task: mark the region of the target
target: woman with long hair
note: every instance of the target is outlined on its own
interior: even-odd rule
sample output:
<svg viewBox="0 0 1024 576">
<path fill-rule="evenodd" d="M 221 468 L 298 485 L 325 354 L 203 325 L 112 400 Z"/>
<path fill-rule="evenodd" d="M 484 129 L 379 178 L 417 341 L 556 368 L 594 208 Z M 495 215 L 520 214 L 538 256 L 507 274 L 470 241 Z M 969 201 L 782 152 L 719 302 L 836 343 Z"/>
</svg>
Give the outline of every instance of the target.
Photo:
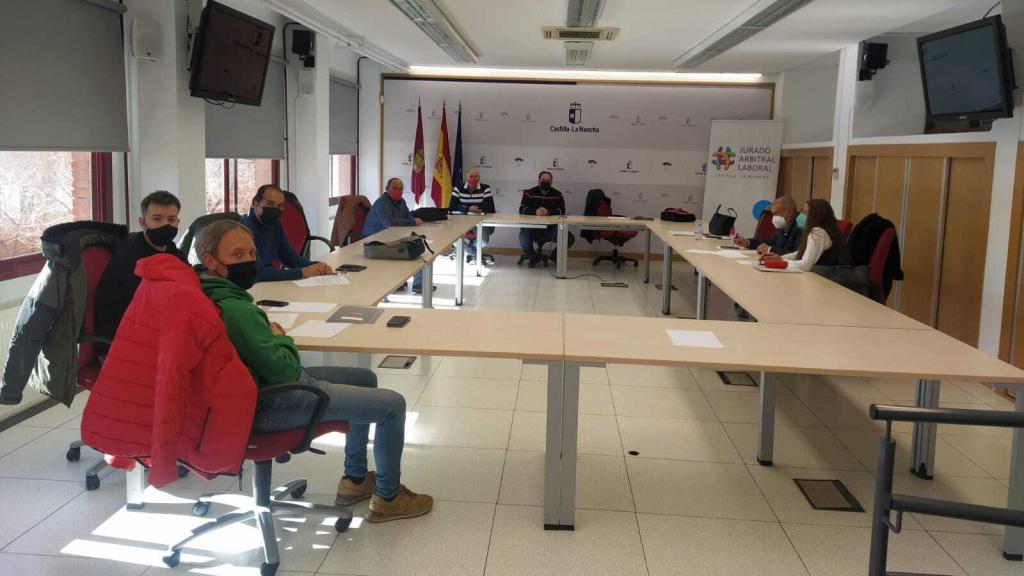
<svg viewBox="0 0 1024 576">
<path fill-rule="evenodd" d="M 789 267 L 809 271 L 816 265 L 830 266 L 851 265 L 852 261 L 846 242 L 841 233 L 832 207 L 827 201 L 820 199 L 810 199 L 804 206 L 804 210 L 797 218 L 797 226 L 803 230 L 802 238 L 798 251 L 781 256 L 784 260 L 789 260 Z"/>
</svg>

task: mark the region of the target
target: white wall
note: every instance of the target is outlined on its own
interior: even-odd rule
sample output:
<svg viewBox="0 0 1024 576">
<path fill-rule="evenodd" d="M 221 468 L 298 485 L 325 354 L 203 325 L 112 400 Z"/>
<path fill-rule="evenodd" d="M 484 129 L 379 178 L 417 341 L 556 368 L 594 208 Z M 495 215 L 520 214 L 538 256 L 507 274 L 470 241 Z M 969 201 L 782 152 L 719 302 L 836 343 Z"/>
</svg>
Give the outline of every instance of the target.
<svg viewBox="0 0 1024 576">
<path fill-rule="evenodd" d="M 358 177 L 359 193 L 368 197 L 372 203 L 380 194 L 383 188 L 380 180 L 381 144 L 381 110 L 380 97 L 382 68 L 378 63 L 364 59 L 361 63 L 361 81 L 359 93 L 359 128 Z"/>
<path fill-rule="evenodd" d="M 888 44 L 888 58 L 890 62 L 884 69 L 879 70 L 872 80 L 858 83 L 858 89 L 867 94 L 874 94 L 868 102 L 857 106 L 854 113 L 853 138 L 923 134 L 924 129 L 925 111 L 923 92 L 920 77 L 920 69 L 915 38 L 906 36 L 883 36 L 869 40 Z"/>
<path fill-rule="evenodd" d="M 786 144 L 817 142 L 829 142 L 833 135 L 833 117 L 835 104 L 839 58 L 839 51 L 787 71 L 780 74 L 782 86 L 778 118 L 785 122 L 783 141 Z"/>
</svg>

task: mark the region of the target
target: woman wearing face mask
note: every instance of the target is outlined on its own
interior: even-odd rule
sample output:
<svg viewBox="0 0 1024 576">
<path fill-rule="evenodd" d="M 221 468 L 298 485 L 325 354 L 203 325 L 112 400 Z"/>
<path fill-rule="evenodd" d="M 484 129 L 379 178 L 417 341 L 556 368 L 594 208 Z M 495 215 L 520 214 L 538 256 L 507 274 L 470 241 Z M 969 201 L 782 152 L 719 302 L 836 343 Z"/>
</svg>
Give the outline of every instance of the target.
<svg viewBox="0 0 1024 576">
<path fill-rule="evenodd" d="M 196 244 L 196 251 L 207 271 L 200 278 L 202 289 L 218 308 L 229 338 L 259 387 L 298 381 L 321 388 L 331 398 L 322 420 L 327 421 L 348 420 L 351 426 L 346 436 L 344 474 L 339 482 L 335 503 L 346 506 L 370 499 L 367 522 L 382 522 L 415 517 L 431 512 L 433 500 L 430 496 L 413 493 L 400 483 L 401 456 L 403 451 L 406 404 L 403 396 L 394 391 L 378 389 L 374 373 L 365 369 L 341 367 L 302 367 L 294 342 L 280 325 L 269 322 L 266 313 L 254 304 L 248 292 L 256 277 L 256 248 L 248 228 L 232 221 L 219 221 L 204 228 Z M 253 425 L 255 430 L 267 432 L 305 427 L 312 414 L 316 399 L 301 390 L 273 397 L 258 406 Z M 370 424 L 376 424 L 374 448 L 376 472 L 367 469 L 367 447 Z"/>
<path fill-rule="evenodd" d="M 845 239 L 839 230 L 838 223 L 831 205 L 827 201 L 820 199 L 811 199 L 805 204 L 804 209 L 796 218 L 796 225 L 803 230 L 803 237 L 798 250 L 785 254 L 781 258 L 790 261 L 788 267 L 809 271 L 816 265 L 827 266 L 841 266 L 853 264 Z M 772 253 L 765 257 L 777 257 Z"/>
<path fill-rule="evenodd" d="M 170 254 L 187 263 L 185 256 L 175 247 L 174 240 L 178 230 L 180 202 L 173 194 L 165 191 L 156 191 L 146 196 L 141 203 L 141 215 L 138 221 L 142 232 L 130 235 L 105 268 L 97 287 L 94 306 L 95 322 L 95 333 L 107 339 L 113 339 L 122 318 L 142 280 L 135 274 L 136 263 L 141 259 L 161 253 Z M 107 345 L 99 343 L 95 346 L 98 354 L 105 356 Z"/>
<path fill-rule="evenodd" d="M 756 249 L 761 256 L 770 253 L 780 255 L 789 253 L 798 249 L 801 239 L 801 230 L 797 227 L 795 222 L 798 211 L 796 203 L 791 197 L 785 196 L 776 199 L 771 205 L 772 221 L 775 230 L 767 241 L 763 242 L 753 238 L 749 239 L 738 236 L 734 239 L 736 245 L 742 248 Z"/>
</svg>

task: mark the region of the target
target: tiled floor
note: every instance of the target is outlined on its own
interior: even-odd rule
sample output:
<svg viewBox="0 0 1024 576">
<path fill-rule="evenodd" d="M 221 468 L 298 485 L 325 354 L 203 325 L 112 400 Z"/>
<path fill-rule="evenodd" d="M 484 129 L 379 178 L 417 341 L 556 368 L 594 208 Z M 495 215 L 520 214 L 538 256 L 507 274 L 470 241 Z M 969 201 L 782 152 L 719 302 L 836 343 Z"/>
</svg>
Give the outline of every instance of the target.
<svg viewBox="0 0 1024 576">
<path fill-rule="evenodd" d="M 724 385 L 714 373 L 703 370 L 615 365 L 582 371 L 576 532 L 542 532 L 544 410 L 546 401 L 543 369 L 507 360 L 420 357 L 409 370 L 378 370 L 380 385 L 403 393 L 410 405 L 402 477 L 411 488 L 435 495 L 435 511 L 423 518 L 380 525 L 361 523 L 362 505 L 350 531 L 338 536 L 325 516 L 282 516 L 278 523 L 283 559 L 281 574 L 368 575 L 796 575 L 829 576 L 866 574 L 869 515 L 812 510 L 793 482 L 794 478 L 841 479 L 867 511 L 871 509 L 878 427 L 865 416 L 871 402 L 912 402 L 913 382 L 787 377 L 779 388 L 775 466 L 767 469 L 755 463 L 757 388 Z M 75 435 L 84 396 L 70 409 L 57 407 L 0 434 L 0 575 L 127 576 L 169 572 L 160 563 L 163 547 L 203 521 L 190 516 L 192 499 L 205 490 L 225 491 L 225 501 L 211 512 L 222 513 L 243 499 L 231 477 L 209 483 L 190 477 L 163 490 L 148 489 L 143 512 L 125 511 L 122 473 L 106 471 L 100 490 L 85 492 L 81 476 L 97 455 L 85 449 L 80 463 L 66 463 L 63 451 Z M 557 282 L 547 270 L 516 267 L 511 257 L 501 257 L 483 280 L 467 276 L 466 306 L 476 309 L 551 310 L 609 314 L 658 314 L 661 292 L 639 283 L 635 270 L 587 269 L 583 260 L 572 261 L 573 274 L 591 270 L 605 280 L 629 282 L 630 288 L 603 288 L 595 276 Z M 906 475 L 910 430 L 898 428 L 897 490 L 1000 506 L 1005 504 L 1009 437 L 1001 430 L 944 427 L 939 432 L 936 479 L 930 483 Z M 1004 561 L 999 554 L 1000 530 L 985 525 L 908 515 L 904 532 L 892 539 L 890 570 L 956 575 L 993 576 L 1024 574 L 1024 566 Z M 214 575 L 257 574 L 258 533 L 250 523 L 197 542 L 184 559 L 201 562 L 174 571 Z M 340 472 L 344 437 L 328 435 L 316 443 L 327 455 L 306 453 L 277 468 L 278 479 L 309 477 L 309 500 L 330 501 Z M 1008 402 L 978 384 L 944 382 L 942 401 L 960 406 L 1008 408 Z M 674 312 L 692 316 L 695 279 L 687 266 L 675 266 Z M 452 305 L 452 263 L 442 259 L 437 276 L 439 306 Z M 715 292 L 708 308 L 721 319 L 733 316 L 732 305 Z M 334 355 L 307 354 L 306 364 L 351 361 Z"/>
</svg>

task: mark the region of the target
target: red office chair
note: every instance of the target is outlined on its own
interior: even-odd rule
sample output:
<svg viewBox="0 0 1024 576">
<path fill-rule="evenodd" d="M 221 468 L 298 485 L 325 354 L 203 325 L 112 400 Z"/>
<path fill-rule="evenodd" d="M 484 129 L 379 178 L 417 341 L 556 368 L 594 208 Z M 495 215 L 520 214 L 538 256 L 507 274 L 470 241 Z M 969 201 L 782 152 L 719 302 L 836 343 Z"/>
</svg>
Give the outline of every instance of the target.
<svg viewBox="0 0 1024 576">
<path fill-rule="evenodd" d="M 841 219 L 837 221 L 839 230 L 844 240 L 848 240 L 851 232 L 853 228 L 853 223 L 848 220 Z"/>
<path fill-rule="evenodd" d="M 250 509 L 234 511 L 193 529 L 188 537 L 169 547 L 167 555 L 163 557 L 164 564 L 172 568 L 179 564 L 182 549 L 194 540 L 209 533 L 237 523 L 255 519 L 262 536 L 264 557 L 260 570 L 261 576 L 273 576 L 279 567 L 280 557 L 273 517 L 274 512 L 289 512 L 294 514 L 299 510 L 315 510 L 339 513 L 334 526 L 337 532 L 345 532 L 351 523 L 353 507 L 333 506 L 300 501 L 308 486 L 306 479 L 293 480 L 271 491 L 273 462 L 287 463 L 292 455 L 308 451 L 320 454 L 324 452 L 309 446 L 315 438 L 333 432 L 345 433 L 350 429 L 347 421 L 320 422 L 329 401 L 327 394 L 318 388 L 295 383 L 270 386 L 260 390 L 259 403 L 271 396 L 294 390 L 302 390 L 317 395 L 317 402 L 309 424 L 304 427 L 269 433 L 253 433 L 249 439 L 245 459 L 253 462 L 253 505 Z M 205 516 L 215 495 L 209 494 L 199 497 L 193 507 L 194 516 Z"/>
<path fill-rule="evenodd" d="M 295 252 L 305 258 L 309 258 L 311 241 L 316 240 L 325 243 L 329 251 L 333 249 L 331 242 L 325 238 L 311 235 L 304 209 L 296 195 L 284 190 L 285 204 L 282 210 L 281 221 L 287 241 Z"/>
<path fill-rule="evenodd" d="M 896 237 L 895 230 L 891 228 L 884 231 L 879 238 L 873 251 L 868 267 L 869 294 L 871 298 L 883 304 L 886 302 L 888 295 L 885 288 L 884 277 L 884 273 L 889 254 L 893 243 Z"/>
<path fill-rule="evenodd" d="M 764 243 L 768 242 L 775 231 L 774 223 L 772 223 L 773 215 L 770 209 L 766 209 L 761 212 L 758 220 L 753 237 L 759 242 Z"/>
</svg>

